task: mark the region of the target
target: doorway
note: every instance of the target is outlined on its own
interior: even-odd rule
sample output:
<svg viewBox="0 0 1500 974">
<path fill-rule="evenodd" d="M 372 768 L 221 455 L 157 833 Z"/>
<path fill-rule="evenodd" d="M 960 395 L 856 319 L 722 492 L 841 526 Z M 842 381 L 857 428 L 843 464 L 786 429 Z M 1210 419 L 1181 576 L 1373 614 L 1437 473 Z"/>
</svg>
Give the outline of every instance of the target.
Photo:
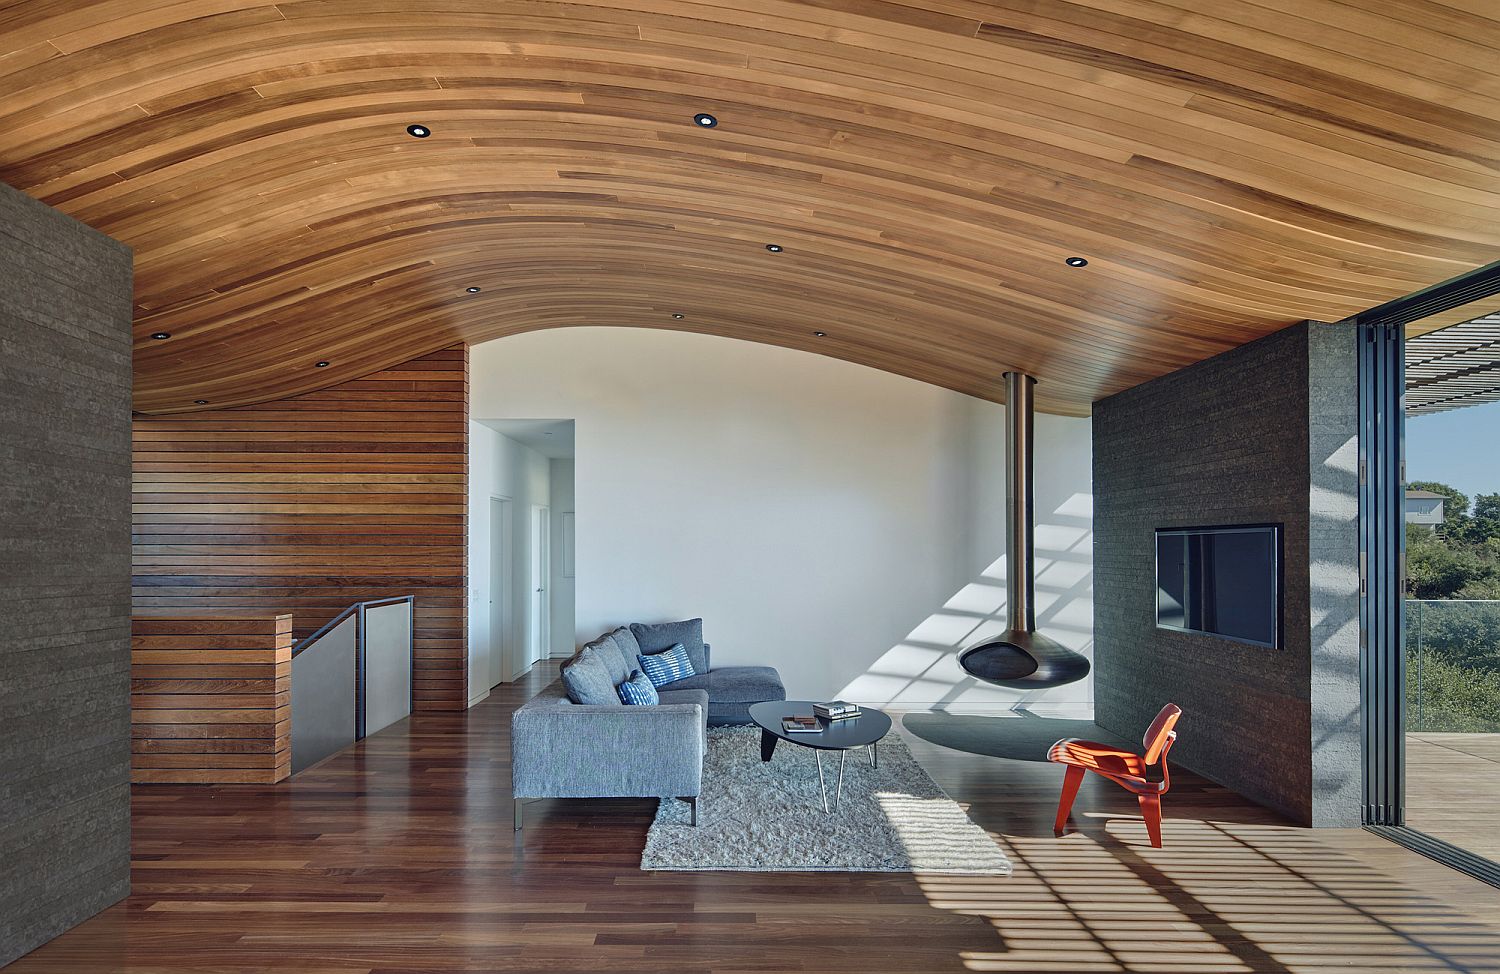
<svg viewBox="0 0 1500 974">
<path fill-rule="evenodd" d="M 550 507 L 542 505 L 531 505 L 529 546 L 529 589 L 532 601 L 528 615 L 527 666 L 550 656 L 551 609 L 550 594 L 551 568 L 551 526 Z"/>
<path fill-rule="evenodd" d="M 513 678 L 515 671 L 513 660 L 513 623 L 514 615 L 512 571 L 513 562 L 512 503 L 510 497 L 492 496 L 490 502 L 490 582 L 489 605 L 490 612 L 488 685 L 492 688 Z"/>
<path fill-rule="evenodd" d="M 570 420 L 473 420 L 470 425 L 470 492 L 474 499 L 468 526 L 469 564 L 474 581 L 470 593 L 470 691 L 481 696 L 497 685 L 524 678 L 537 660 L 570 655 L 574 648 L 574 587 L 568 551 L 572 532 L 564 527 L 563 518 L 574 511 L 573 481 L 574 423 Z"/>
</svg>

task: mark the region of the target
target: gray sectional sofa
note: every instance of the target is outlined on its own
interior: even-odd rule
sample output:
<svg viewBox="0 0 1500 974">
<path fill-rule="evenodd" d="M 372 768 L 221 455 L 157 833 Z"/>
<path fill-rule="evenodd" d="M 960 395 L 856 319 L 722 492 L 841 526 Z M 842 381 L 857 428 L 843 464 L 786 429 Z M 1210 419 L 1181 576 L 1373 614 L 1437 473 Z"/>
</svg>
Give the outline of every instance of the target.
<svg viewBox="0 0 1500 974">
<path fill-rule="evenodd" d="M 701 641 L 701 619 L 659 626 L 637 625 L 612 630 L 586 645 L 563 666 L 565 670 L 583 660 L 595 676 L 602 661 L 615 687 L 640 666 L 637 657 L 666 649 L 665 640 L 684 643 L 697 674 L 658 688 L 658 705 L 632 706 L 596 695 L 582 704 L 572 699 L 561 677 L 513 713 L 511 742 L 515 828 L 522 829 L 524 801 L 541 798 L 674 797 L 690 801 L 693 824 L 697 824 L 708 725 L 748 723 L 748 707 L 755 702 L 786 699 L 778 671 L 764 666 L 710 667 L 710 645 Z"/>
</svg>

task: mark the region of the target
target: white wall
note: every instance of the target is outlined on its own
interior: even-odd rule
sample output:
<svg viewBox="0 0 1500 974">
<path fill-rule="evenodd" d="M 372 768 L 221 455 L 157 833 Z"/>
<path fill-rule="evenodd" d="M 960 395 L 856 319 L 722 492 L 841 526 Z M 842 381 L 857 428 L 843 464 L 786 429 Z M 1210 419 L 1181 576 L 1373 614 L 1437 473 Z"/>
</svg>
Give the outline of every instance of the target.
<svg viewBox="0 0 1500 974">
<path fill-rule="evenodd" d="M 551 551 L 552 597 L 552 645 L 551 656 L 564 659 L 573 654 L 578 644 L 575 639 L 575 577 L 565 577 L 564 514 L 575 513 L 575 461 L 555 458 L 550 460 L 552 539 Z"/>
<path fill-rule="evenodd" d="M 532 504 L 550 504 L 550 470 L 547 457 L 479 422 L 471 421 L 468 537 L 470 605 L 469 618 L 469 694 L 471 704 L 483 698 L 495 683 L 514 679 L 535 661 L 528 656 L 527 632 L 531 604 L 529 578 L 529 519 Z M 491 612 L 491 498 L 497 496 L 511 499 L 511 614 L 508 637 L 515 652 L 511 667 L 490 652 L 499 648 Z M 493 616 L 501 616 L 497 605 Z"/>
<path fill-rule="evenodd" d="M 524 418 L 572 417 L 576 420 L 577 620 L 579 642 L 624 622 L 703 616 L 717 663 L 766 663 L 780 668 L 791 697 L 849 695 L 864 702 L 980 708 L 1011 705 L 1019 694 L 976 684 L 956 669 L 956 652 L 1001 625 L 1004 605 L 1003 407 L 835 359 L 747 342 L 667 331 L 577 328 L 525 334 L 475 346 L 471 351 L 471 416 Z M 1069 646 L 1091 650 L 1089 421 L 1038 416 L 1039 616 L 1044 631 Z M 1091 700 L 1090 683 L 1081 683 L 1032 696 L 1065 705 Z"/>
</svg>

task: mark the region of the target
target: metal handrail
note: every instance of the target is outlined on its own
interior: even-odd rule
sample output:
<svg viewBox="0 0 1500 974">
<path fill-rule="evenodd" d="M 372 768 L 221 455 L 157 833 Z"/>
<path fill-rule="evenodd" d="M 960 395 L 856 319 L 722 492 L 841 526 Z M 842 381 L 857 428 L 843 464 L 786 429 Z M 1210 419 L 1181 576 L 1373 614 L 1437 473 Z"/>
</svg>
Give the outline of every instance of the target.
<svg viewBox="0 0 1500 974">
<path fill-rule="evenodd" d="M 414 595 L 403 595 L 366 600 L 352 604 L 343 610 L 313 633 L 294 644 L 291 654 L 294 658 L 317 640 L 342 622 L 363 609 L 401 602 L 414 602 Z"/>
<path fill-rule="evenodd" d="M 407 617 L 407 665 L 413 669 L 409 674 L 408 686 L 413 697 L 415 692 L 414 666 L 415 612 L 415 597 L 411 595 L 381 597 L 357 602 L 345 608 L 317 630 L 294 645 L 292 653 L 294 659 L 318 643 L 322 638 L 347 621 L 354 619 L 353 645 L 354 655 L 354 726 L 351 744 L 367 737 L 367 645 L 368 626 L 365 619 L 368 610 L 405 603 L 411 607 Z"/>
<path fill-rule="evenodd" d="M 361 603 L 356 603 L 343 610 L 313 633 L 294 644 L 291 654 L 294 658 L 331 630 L 355 613 Z"/>
</svg>

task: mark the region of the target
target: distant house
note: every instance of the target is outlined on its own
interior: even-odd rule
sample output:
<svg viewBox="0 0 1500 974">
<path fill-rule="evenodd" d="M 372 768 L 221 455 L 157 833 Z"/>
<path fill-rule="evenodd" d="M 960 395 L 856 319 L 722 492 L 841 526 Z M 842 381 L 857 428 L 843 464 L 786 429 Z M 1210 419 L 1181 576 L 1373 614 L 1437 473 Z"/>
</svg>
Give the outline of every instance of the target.
<svg viewBox="0 0 1500 974">
<path fill-rule="evenodd" d="M 1430 528 L 1444 523 L 1444 495 L 1425 490 L 1410 490 L 1405 491 L 1405 519 L 1407 523 L 1423 525 Z"/>
</svg>

